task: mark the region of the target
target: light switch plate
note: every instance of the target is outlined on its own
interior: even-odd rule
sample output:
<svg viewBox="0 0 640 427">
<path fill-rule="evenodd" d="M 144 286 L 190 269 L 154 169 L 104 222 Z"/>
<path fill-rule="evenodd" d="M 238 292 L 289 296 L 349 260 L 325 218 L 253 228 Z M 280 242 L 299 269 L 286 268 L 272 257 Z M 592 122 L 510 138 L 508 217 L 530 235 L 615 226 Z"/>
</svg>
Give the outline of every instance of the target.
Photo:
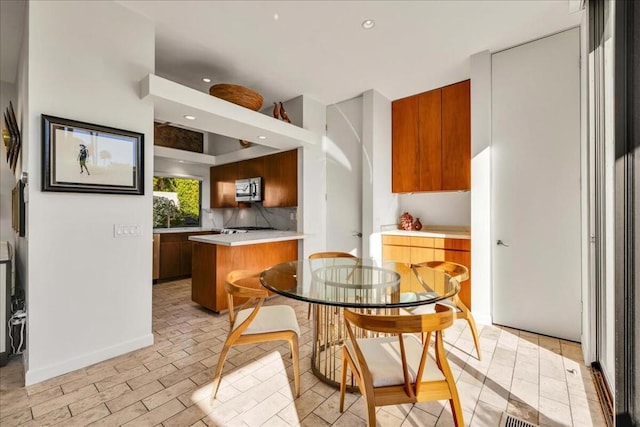
<svg viewBox="0 0 640 427">
<path fill-rule="evenodd" d="M 138 224 L 114 224 L 114 237 L 117 238 L 133 237 L 142 236 L 142 226 Z"/>
</svg>

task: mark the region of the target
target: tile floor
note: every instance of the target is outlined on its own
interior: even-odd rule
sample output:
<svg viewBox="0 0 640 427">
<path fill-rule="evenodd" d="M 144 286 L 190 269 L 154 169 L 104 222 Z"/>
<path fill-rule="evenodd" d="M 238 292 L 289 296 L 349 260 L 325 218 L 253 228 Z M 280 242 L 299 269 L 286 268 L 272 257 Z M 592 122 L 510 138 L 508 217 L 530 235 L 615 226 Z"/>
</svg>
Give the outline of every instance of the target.
<svg viewBox="0 0 640 427">
<path fill-rule="evenodd" d="M 24 388 L 21 360 L 17 357 L 0 370 L 0 423 L 1 427 L 58 425 L 141 426 L 298 426 L 351 426 L 366 425 L 365 405 L 358 394 L 348 394 L 344 414 L 338 411 L 338 391 L 321 382 L 310 372 L 311 332 L 306 316 L 308 305 L 279 297 L 272 298 L 267 304 L 288 303 L 295 307 L 301 328 L 301 395 L 297 400 L 292 397 L 292 368 L 286 344 L 272 343 L 232 348 L 230 352 L 217 400 L 211 405 L 209 399 L 213 372 L 228 329 L 227 315 L 214 315 L 191 302 L 189 279 L 156 285 L 153 289 L 153 319 L 155 345 Z M 605 426 L 590 372 L 583 364 L 579 344 L 496 326 L 480 326 L 483 361 L 476 360 L 471 336 L 464 320 L 459 320 L 445 335 L 452 370 L 456 378 L 466 425 L 497 427 L 503 411 L 541 426 Z M 431 402 L 421 404 L 383 407 L 378 410 L 377 421 L 379 426 L 451 426 L 453 421 L 447 402 Z"/>
</svg>

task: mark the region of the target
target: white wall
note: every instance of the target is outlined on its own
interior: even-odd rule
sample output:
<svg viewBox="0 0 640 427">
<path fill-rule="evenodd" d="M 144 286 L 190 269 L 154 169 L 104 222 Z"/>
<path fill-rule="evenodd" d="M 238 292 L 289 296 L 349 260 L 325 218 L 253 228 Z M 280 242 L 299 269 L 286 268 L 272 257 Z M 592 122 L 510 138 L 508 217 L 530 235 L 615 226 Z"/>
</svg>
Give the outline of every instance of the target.
<svg viewBox="0 0 640 427">
<path fill-rule="evenodd" d="M 2 148 L 0 151 L 0 241 L 8 241 L 13 247 L 14 243 L 14 233 L 12 229 L 12 190 L 16 183 L 15 177 L 6 160 L 6 155 L 7 151 L 2 141 Z M 15 85 L 4 81 L 0 81 L 0 110 L 4 115 L 11 100 L 14 110 L 17 106 L 17 90 Z M 4 121 L 2 126 L 4 129 Z"/>
<path fill-rule="evenodd" d="M 298 186 L 298 231 L 304 232 L 307 236 L 303 241 L 300 257 L 307 258 L 309 254 L 326 250 L 326 158 L 324 146 L 310 147 L 299 148 L 298 159 L 298 182 L 303 184 Z M 303 99 L 303 127 L 323 136 L 323 142 L 326 138 L 326 106 L 306 96 Z"/>
<path fill-rule="evenodd" d="M 380 232 L 382 225 L 396 223 L 399 217 L 398 196 L 391 191 L 391 146 L 392 142 L 391 131 L 391 101 L 373 89 L 363 93 L 363 123 L 362 198 L 363 207 L 362 209 L 363 255 L 378 259 L 382 259 L 382 249 Z"/>
<path fill-rule="evenodd" d="M 468 227 L 471 223 L 471 196 L 470 192 L 435 192 L 431 193 L 414 193 L 410 194 L 404 193 L 398 196 L 400 213 L 408 211 L 415 218 L 420 218 L 420 222 L 425 226 L 429 225 L 448 226 L 463 226 Z M 400 222 L 398 217 L 394 223 Z"/>
<path fill-rule="evenodd" d="M 471 199 L 472 281 L 472 291 L 473 311 L 476 322 L 490 324 L 492 320 L 492 251 L 493 247 L 491 229 L 491 55 L 489 51 L 482 51 L 471 56 L 471 188 Z"/>
<path fill-rule="evenodd" d="M 25 166 L 30 175 L 28 221 L 28 367 L 25 380 L 27 385 L 151 344 L 153 340 L 151 325 L 152 184 L 153 166 L 153 105 L 139 99 L 139 81 L 154 70 L 154 28 L 148 20 L 113 2 L 58 2 L 29 2 L 28 43 L 28 105 L 26 125 L 29 129 L 28 156 Z M 145 196 L 60 193 L 41 192 L 41 113 L 145 133 Z M 140 224 L 143 231 L 142 237 L 114 239 L 114 224 Z"/>
</svg>

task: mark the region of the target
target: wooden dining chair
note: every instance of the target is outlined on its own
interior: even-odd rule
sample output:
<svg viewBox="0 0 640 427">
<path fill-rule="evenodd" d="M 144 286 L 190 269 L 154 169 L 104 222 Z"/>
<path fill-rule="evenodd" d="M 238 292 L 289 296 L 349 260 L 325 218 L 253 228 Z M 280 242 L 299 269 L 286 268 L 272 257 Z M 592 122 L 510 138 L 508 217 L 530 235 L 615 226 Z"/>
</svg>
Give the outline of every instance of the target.
<svg viewBox="0 0 640 427">
<path fill-rule="evenodd" d="M 319 252 L 309 255 L 310 260 L 316 259 L 327 258 L 356 258 L 355 256 L 349 253 L 336 251 L 332 251 L 328 252 Z M 310 303 L 308 307 L 307 319 L 310 319 L 312 305 Z"/>
<path fill-rule="evenodd" d="M 463 414 L 455 382 L 446 357 L 443 343 L 442 330 L 452 325 L 454 320 L 453 309 L 449 306 L 437 304 L 433 313 L 417 315 L 392 315 L 388 316 L 361 314 L 345 309 L 344 316 L 349 338 L 342 349 L 342 368 L 340 390 L 340 411 L 343 412 L 347 377 L 347 369 L 350 369 L 366 404 L 367 408 L 369 426 L 376 426 L 375 407 L 438 400 L 449 400 L 455 425 L 464 426 Z M 364 330 L 394 335 L 369 338 L 356 338 L 353 328 L 355 326 Z M 435 357 L 429 352 L 430 346 L 415 335 L 421 333 L 435 333 Z"/>
<path fill-rule="evenodd" d="M 479 346 L 479 339 L 476 324 L 473 316 L 471 312 L 462 301 L 457 293 L 450 299 L 438 302 L 442 304 L 447 304 L 453 307 L 455 311 L 455 319 L 463 319 L 467 321 L 471 331 L 473 338 L 478 360 L 481 360 L 481 354 Z M 469 271 L 466 266 L 456 263 L 448 261 L 439 261 L 435 260 L 416 264 L 413 264 L 417 266 L 424 266 L 436 270 L 442 271 L 458 281 L 460 284 L 469 279 Z M 432 312 L 433 305 L 419 306 L 414 312 L 418 314 L 430 308 Z"/>
<path fill-rule="evenodd" d="M 238 283 L 259 278 L 260 272 L 245 270 L 237 270 L 229 273 L 226 278 L 225 286 L 228 302 L 230 325 L 229 332 L 219 357 L 214 377 L 212 399 L 215 399 L 221 379 L 222 370 L 229 350 L 233 345 L 250 344 L 271 341 L 288 340 L 293 360 L 295 392 L 297 398 L 300 394 L 298 338 L 300 334 L 300 330 L 293 307 L 286 305 L 263 306 L 264 301 L 268 296 L 268 292 L 262 288 L 254 288 L 242 286 Z M 238 307 L 237 307 L 238 299 L 247 300 Z"/>
</svg>

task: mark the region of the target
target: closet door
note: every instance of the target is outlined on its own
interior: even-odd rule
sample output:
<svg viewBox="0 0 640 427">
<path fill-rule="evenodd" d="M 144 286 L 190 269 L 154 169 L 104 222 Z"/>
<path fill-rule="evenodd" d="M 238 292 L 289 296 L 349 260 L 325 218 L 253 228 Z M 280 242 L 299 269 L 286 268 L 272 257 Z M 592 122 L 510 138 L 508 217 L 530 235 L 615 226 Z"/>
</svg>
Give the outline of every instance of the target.
<svg viewBox="0 0 640 427">
<path fill-rule="evenodd" d="M 493 319 L 495 323 L 574 341 L 581 340 L 581 273 L 580 146 L 580 106 L 579 29 L 573 29 L 494 54 L 492 58 L 492 227 L 495 246 L 493 252 Z"/>
</svg>

